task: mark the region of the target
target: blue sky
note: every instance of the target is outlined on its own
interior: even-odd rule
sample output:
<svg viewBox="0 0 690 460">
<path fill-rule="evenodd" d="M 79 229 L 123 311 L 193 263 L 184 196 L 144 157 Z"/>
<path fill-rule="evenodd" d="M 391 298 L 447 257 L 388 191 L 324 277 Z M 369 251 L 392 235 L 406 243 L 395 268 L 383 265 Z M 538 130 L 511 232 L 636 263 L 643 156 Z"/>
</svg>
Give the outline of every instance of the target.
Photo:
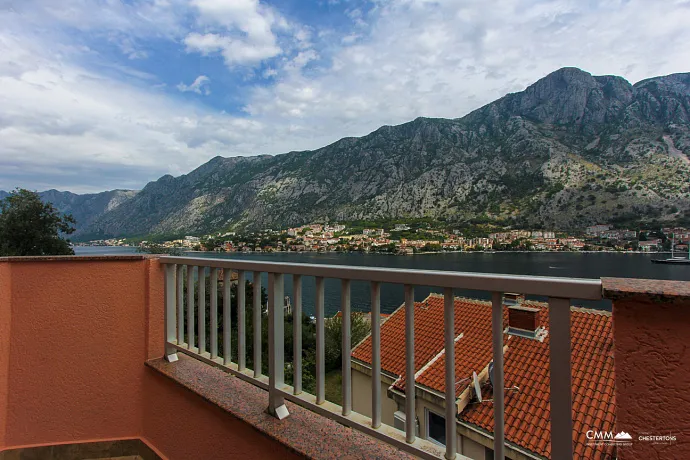
<svg viewBox="0 0 690 460">
<path fill-rule="evenodd" d="M 457 118 L 511 91 L 518 91 L 557 68 L 574 65 L 595 74 L 617 74 L 634 82 L 651 76 L 690 71 L 690 0 L 324 0 L 0 0 L 0 189 L 19 187 L 93 192 L 117 188 L 139 188 L 165 174 L 181 175 L 216 156 L 271 154 L 317 148 L 345 136 L 361 136 L 385 124 L 398 124 L 420 116 Z"/>
</svg>

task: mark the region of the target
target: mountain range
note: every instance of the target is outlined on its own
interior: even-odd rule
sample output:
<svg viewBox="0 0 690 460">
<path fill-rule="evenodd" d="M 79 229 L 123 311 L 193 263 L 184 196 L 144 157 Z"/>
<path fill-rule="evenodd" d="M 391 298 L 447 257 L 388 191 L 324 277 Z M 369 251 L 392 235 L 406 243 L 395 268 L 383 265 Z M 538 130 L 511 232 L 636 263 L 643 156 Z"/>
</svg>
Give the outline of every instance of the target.
<svg viewBox="0 0 690 460">
<path fill-rule="evenodd" d="M 91 194 L 78 194 L 52 189 L 38 193 L 42 200 L 50 203 L 61 212 L 71 214 L 77 222 L 77 229 L 82 230 L 88 228 L 94 219 L 118 206 L 136 195 L 137 191 L 127 190 L 115 190 Z M 0 200 L 5 198 L 10 193 L 0 190 Z"/>
<path fill-rule="evenodd" d="M 655 77 L 633 84 L 618 76 L 595 76 L 576 68 L 564 68 L 547 75 L 521 92 L 509 94 L 458 119 L 420 118 L 398 126 L 384 126 L 361 138 L 345 138 L 317 150 L 248 157 L 216 157 L 188 174 L 177 177 L 166 175 L 146 185 L 141 191 L 113 191 L 89 196 L 51 191 L 41 195 L 62 210 L 72 212 L 79 223 L 77 238 L 195 234 L 234 228 L 276 228 L 328 219 L 338 221 L 419 218 L 443 219 L 450 224 L 477 221 L 555 229 L 579 228 L 596 222 L 649 222 L 690 223 L 690 73 Z"/>
</svg>

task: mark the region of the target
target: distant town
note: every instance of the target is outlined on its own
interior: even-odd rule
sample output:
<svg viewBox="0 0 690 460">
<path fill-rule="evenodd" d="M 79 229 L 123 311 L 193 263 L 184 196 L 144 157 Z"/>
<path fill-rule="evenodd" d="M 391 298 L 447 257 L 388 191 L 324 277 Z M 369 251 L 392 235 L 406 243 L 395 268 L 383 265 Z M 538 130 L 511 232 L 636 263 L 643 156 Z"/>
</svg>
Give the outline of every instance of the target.
<svg viewBox="0 0 690 460">
<path fill-rule="evenodd" d="M 143 248 L 154 247 L 166 250 L 236 252 L 348 252 L 406 254 L 472 251 L 617 251 L 656 252 L 670 251 L 673 244 L 675 251 L 687 251 L 690 240 L 690 230 L 681 227 L 637 230 L 616 229 L 611 225 L 603 224 L 586 227 L 578 234 L 545 230 L 509 230 L 488 232 L 472 230 L 445 230 L 429 228 L 429 224 L 410 224 L 400 223 L 384 227 L 313 223 L 308 225 L 280 230 L 264 230 L 250 233 L 228 232 L 164 240 L 138 241 L 123 239 L 98 240 L 76 244 L 86 246 L 137 246 Z"/>
</svg>

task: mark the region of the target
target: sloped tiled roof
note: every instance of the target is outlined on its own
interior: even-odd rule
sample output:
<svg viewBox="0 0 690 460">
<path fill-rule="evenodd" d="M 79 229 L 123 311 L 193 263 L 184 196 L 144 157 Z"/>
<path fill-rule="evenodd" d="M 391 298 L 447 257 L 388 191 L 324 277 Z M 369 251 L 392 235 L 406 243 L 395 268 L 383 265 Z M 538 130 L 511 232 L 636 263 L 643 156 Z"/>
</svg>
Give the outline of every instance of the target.
<svg viewBox="0 0 690 460">
<path fill-rule="evenodd" d="M 416 302 L 415 307 L 415 372 L 421 368 L 442 350 L 444 345 L 443 328 L 443 311 L 441 306 L 440 316 L 436 306 L 426 303 L 435 302 L 436 297 L 429 297 L 423 302 Z M 381 327 L 381 367 L 383 371 L 398 376 L 404 374 L 405 370 L 405 309 L 401 307 L 388 317 Z M 371 335 L 353 350 L 352 357 L 366 363 L 371 364 L 372 360 L 372 352 Z"/>
<path fill-rule="evenodd" d="M 610 313 L 576 308 L 571 308 L 571 349 L 574 457 L 582 459 L 598 458 L 613 458 L 613 447 L 606 445 L 587 445 L 586 430 L 614 431 L 615 402 L 611 318 Z M 505 388 L 518 386 L 520 391 L 508 390 L 505 394 L 505 436 L 507 441 L 545 457 L 550 457 L 550 403 L 549 337 L 548 332 L 544 341 L 504 334 L 504 343 L 507 347 L 504 370 Z M 456 381 L 456 397 L 467 387 L 473 371 L 478 373 L 487 366 L 492 358 L 491 317 L 491 303 L 483 301 L 455 298 L 455 336 L 462 335 L 455 343 L 455 357 Z M 426 366 L 417 376 L 416 384 L 441 393 L 445 392 L 445 354 L 443 346 L 443 297 L 432 295 L 423 302 L 415 305 L 415 332 L 416 372 Z M 393 386 L 403 392 L 405 388 L 404 305 L 394 313 L 384 324 L 381 331 L 382 367 L 400 377 Z M 458 418 L 488 432 L 493 432 L 493 404 L 489 401 L 468 404 Z M 367 363 L 371 363 L 371 342 L 368 338 L 353 351 L 353 356 Z M 548 329 L 548 308 L 546 304 L 534 302 L 523 303 L 538 310 L 540 325 Z M 484 384 L 484 399 L 492 399 L 490 384 Z M 507 325 L 507 307 L 504 312 L 504 324 Z"/>
</svg>

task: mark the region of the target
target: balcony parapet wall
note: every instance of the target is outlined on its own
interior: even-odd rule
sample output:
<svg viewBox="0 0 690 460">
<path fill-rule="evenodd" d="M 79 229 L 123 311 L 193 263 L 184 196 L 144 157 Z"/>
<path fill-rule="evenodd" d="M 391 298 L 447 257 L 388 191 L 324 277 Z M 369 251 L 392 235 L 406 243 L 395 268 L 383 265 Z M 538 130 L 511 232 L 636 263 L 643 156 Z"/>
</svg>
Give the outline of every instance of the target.
<svg viewBox="0 0 690 460">
<path fill-rule="evenodd" d="M 138 255 L 110 257 L 0 257 L 0 330 L 0 388 L 0 448 L 41 444 L 141 437 L 143 430 L 143 380 L 145 376 L 144 361 L 148 358 L 147 341 L 149 336 L 147 312 L 152 302 L 162 303 L 162 273 L 150 278 L 151 267 L 160 267 L 156 259 Z"/>
<path fill-rule="evenodd" d="M 234 453 L 245 458 L 297 458 L 286 446 L 233 417 L 171 380 L 162 378 L 144 364 L 148 360 L 161 357 L 164 351 L 164 271 L 156 256 L 113 256 L 0 257 L 0 459 L 7 452 L 53 445 L 109 442 L 139 438 L 165 458 L 174 459 L 201 458 L 212 460 L 232 457 Z"/>
<path fill-rule="evenodd" d="M 233 434 L 232 426 L 217 423 L 225 415 L 190 392 L 182 392 L 144 367 L 145 362 L 164 354 L 164 272 L 157 258 L 140 255 L 125 256 L 0 257 L 0 450 L 18 446 L 124 438 L 148 439 L 171 459 L 177 451 L 175 442 L 160 434 L 166 430 L 157 414 L 161 405 L 189 416 L 191 425 L 204 427 L 205 438 L 184 438 L 186 443 L 204 451 L 208 459 L 233 450 L 238 444 L 252 442 L 285 454 L 284 446 L 260 434 L 244 440 Z M 613 301 L 613 319 L 616 392 L 616 430 L 632 434 L 631 446 L 619 446 L 618 457 L 623 460 L 642 458 L 690 458 L 690 333 L 690 282 L 603 278 L 603 296 Z M 674 436 L 675 441 L 650 440 L 641 436 Z M 160 401 L 164 388 L 171 397 Z M 198 413 L 188 414 L 193 405 Z"/>
<path fill-rule="evenodd" d="M 629 279 L 602 278 L 603 295 L 613 302 L 614 359 L 616 395 L 616 433 L 624 431 L 632 436 L 631 445 L 618 447 L 618 458 L 622 460 L 645 458 L 665 459 L 690 458 L 690 282 Z"/>
</svg>

